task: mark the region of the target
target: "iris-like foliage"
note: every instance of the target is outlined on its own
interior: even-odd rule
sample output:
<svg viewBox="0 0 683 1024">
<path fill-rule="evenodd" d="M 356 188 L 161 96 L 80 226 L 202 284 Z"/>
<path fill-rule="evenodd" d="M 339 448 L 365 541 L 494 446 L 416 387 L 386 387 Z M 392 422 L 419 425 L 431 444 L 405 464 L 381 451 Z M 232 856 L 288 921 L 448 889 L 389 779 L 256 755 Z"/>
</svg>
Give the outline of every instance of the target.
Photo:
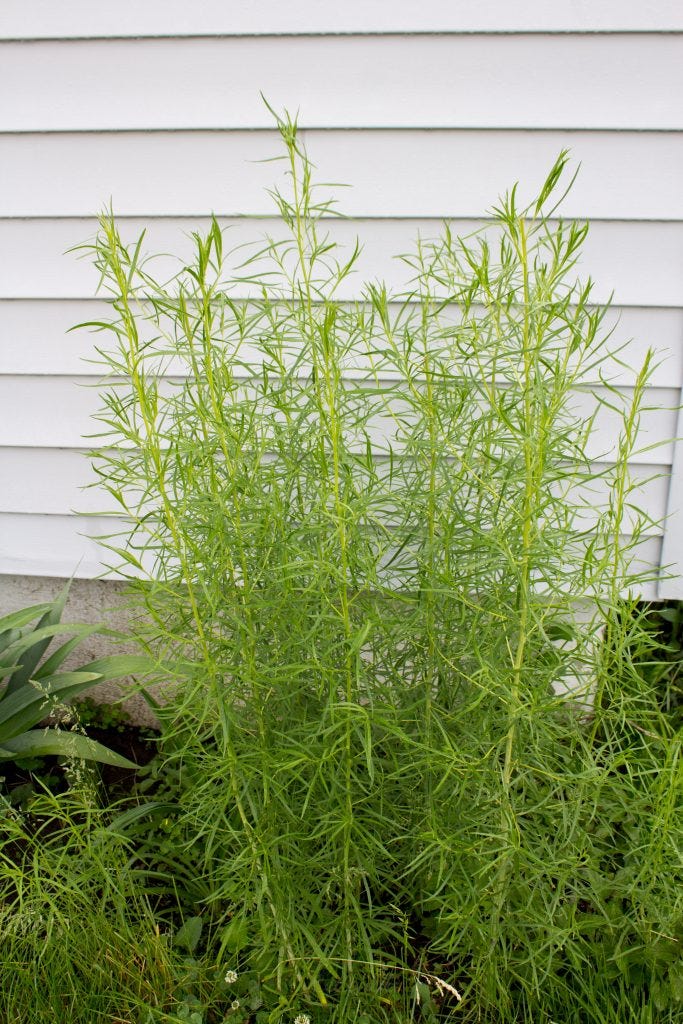
<svg viewBox="0 0 683 1024">
<path fill-rule="evenodd" d="M 138 636 L 176 680 L 164 713 L 168 755 L 184 777 L 177 839 L 193 849 L 220 954 L 255 984 L 282 993 L 282 1014 L 305 1004 L 312 1020 L 340 1020 L 614 1021 L 671 1020 L 681 997 L 680 740 L 639 666 L 653 643 L 636 604 L 649 575 L 636 556 L 650 523 L 636 505 L 630 470 L 652 359 L 626 390 L 609 381 L 615 355 L 589 283 L 577 283 L 575 268 L 588 227 L 557 219 L 567 156 L 562 153 L 535 201 L 520 207 L 515 188 L 499 202 L 487 227 L 463 239 L 448 229 L 404 258 L 409 282 L 401 295 L 368 283 L 348 302 L 348 284 L 359 255 L 335 245 L 332 201 L 320 197 L 294 122 L 279 120 L 288 177 L 288 192 L 273 191 L 284 236 L 229 253 L 219 223 L 193 236 L 193 257 L 167 280 L 155 276 L 143 242 L 124 244 L 112 213 L 104 214 L 92 253 L 112 302 L 112 318 L 94 325 L 109 332 L 97 472 L 125 518 L 122 538 L 109 540 L 140 609 Z M 614 449 L 601 455 L 602 503 L 590 494 L 596 480 L 594 419 L 610 414 Z"/>
<path fill-rule="evenodd" d="M 76 671 L 60 671 L 68 656 L 72 654 L 83 638 L 97 631 L 97 627 L 82 625 L 63 625 L 60 621 L 68 591 L 68 584 L 55 601 L 23 609 L 0 618 L 0 680 L 6 682 L 0 694 L 0 762 L 55 755 L 73 759 L 91 760 L 129 768 L 136 767 L 132 762 L 81 733 L 54 727 L 36 727 L 56 712 L 62 712 L 69 701 L 100 683 L 136 672 L 144 672 L 150 668 L 147 658 L 129 655 L 113 655 L 92 661 Z M 46 655 L 52 641 L 62 634 L 72 634 L 69 639 Z"/>
</svg>

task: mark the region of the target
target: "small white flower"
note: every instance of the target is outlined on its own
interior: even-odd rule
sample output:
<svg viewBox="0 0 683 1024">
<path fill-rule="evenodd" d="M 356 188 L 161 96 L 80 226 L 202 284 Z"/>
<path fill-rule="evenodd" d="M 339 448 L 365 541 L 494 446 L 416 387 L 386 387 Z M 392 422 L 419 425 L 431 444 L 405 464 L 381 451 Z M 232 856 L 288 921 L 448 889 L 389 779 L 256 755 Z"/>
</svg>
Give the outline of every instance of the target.
<svg viewBox="0 0 683 1024">
<path fill-rule="evenodd" d="M 240 1006 L 240 1000 L 236 999 L 232 1001 L 231 1006 L 231 1010 L 236 1011 Z"/>
<path fill-rule="evenodd" d="M 235 983 L 238 979 L 238 973 L 234 970 L 231 969 L 226 971 L 224 978 L 226 984 L 230 985 Z"/>
<path fill-rule="evenodd" d="M 311 1024 L 311 1018 L 306 1014 L 301 1013 L 297 1015 L 294 1019 L 294 1024 Z"/>
</svg>

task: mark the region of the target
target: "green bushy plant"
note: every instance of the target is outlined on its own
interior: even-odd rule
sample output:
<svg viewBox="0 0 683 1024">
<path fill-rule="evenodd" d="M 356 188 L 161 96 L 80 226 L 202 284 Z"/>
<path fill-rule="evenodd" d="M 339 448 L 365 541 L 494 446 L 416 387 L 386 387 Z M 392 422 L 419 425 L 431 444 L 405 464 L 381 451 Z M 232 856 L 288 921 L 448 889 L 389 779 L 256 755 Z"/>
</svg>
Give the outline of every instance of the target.
<svg viewBox="0 0 683 1024">
<path fill-rule="evenodd" d="M 79 694 L 102 682 L 149 669 L 149 661 L 141 656 L 113 655 L 93 661 L 76 671 L 59 671 L 83 638 L 97 631 L 97 626 L 63 625 L 60 621 L 68 591 L 68 585 L 54 601 L 20 610 L 0 618 L 0 680 L 7 680 L 0 694 L 0 762 L 55 755 L 94 761 L 131 768 L 136 767 L 129 760 L 80 733 L 55 727 L 35 728 Z M 70 638 L 45 657 L 50 643 L 61 634 L 71 634 Z"/>
<path fill-rule="evenodd" d="M 110 333 L 101 420 L 106 446 L 95 455 L 98 474 L 129 524 L 122 540 L 108 541 L 140 606 L 139 640 L 176 680 L 164 717 L 169 768 L 188 782 L 178 786 L 177 849 L 193 850 L 216 960 L 237 965 L 245 983 L 268 995 L 247 1019 L 290 1020 L 303 1004 L 313 1023 L 422 1020 L 610 1022 L 673 1021 L 681 1005 L 680 739 L 640 673 L 633 652 L 653 642 L 640 615 L 623 615 L 623 601 L 634 603 L 650 573 L 635 561 L 649 524 L 629 474 L 652 358 L 627 390 L 612 384 L 603 312 L 574 274 L 588 227 L 557 218 L 567 155 L 561 155 L 534 201 L 522 205 L 514 188 L 493 211 L 490 226 L 463 239 L 448 229 L 404 258 L 411 279 L 402 295 L 369 283 L 352 303 L 345 292 L 359 255 L 335 245 L 331 201 L 319 195 L 294 123 L 280 120 L 289 191 L 273 191 L 284 235 L 231 253 L 215 219 L 171 278 L 157 279 L 142 236 L 129 246 L 108 212 L 92 249 L 113 314 L 94 326 Z M 617 422 L 602 505 L 583 493 L 595 477 L 589 449 L 595 415 L 608 410 Z"/>
</svg>

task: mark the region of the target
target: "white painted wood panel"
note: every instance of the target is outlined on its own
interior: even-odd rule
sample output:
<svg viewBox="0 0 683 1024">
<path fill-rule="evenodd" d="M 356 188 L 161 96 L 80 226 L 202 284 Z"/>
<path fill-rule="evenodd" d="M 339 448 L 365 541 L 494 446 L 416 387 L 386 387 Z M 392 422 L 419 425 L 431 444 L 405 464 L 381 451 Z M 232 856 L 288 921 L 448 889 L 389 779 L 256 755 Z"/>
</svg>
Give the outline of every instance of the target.
<svg viewBox="0 0 683 1024">
<path fill-rule="evenodd" d="M 348 184 L 319 191 L 319 195 L 336 195 L 339 212 L 352 217 L 481 217 L 516 181 L 522 182 L 520 200 L 533 199 L 561 150 L 569 148 L 581 171 L 562 208 L 563 215 L 596 219 L 683 220 L 683 133 L 614 133 L 431 131 L 385 131 L 307 132 L 303 136 L 316 169 L 314 181 Z M 276 185 L 289 194 L 285 163 L 262 162 L 283 154 L 283 145 L 275 133 L 164 132 L 160 133 L 49 134 L 0 135 L 0 217 L 91 216 L 111 201 L 119 216 L 271 215 L 274 205 L 266 190 Z"/>
<path fill-rule="evenodd" d="M 4 411 L 0 425 L 0 447 L 80 448 L 84 445 L 83 437 L 93 437 L 92 446 L 102 445 L 103 441 L 93 436 L 100 428 L 91 418 L 100 406 L 97 386 L 89 378 L 4 376 L 0 380 L 0 408 Z M 641 417 L 640 445 L 657 447 L 639 451 L 633 458 L 634 463 L 653 465 L 671 464 L 679 395 L 678 388 L 654 389 Z M 609 461 L 620 431 L 620 420 L 616 413 L 602 407 L 598 411 L 589 447 L 589 457 L 597 461 Z M 589 415 L 595 404 L 590 395 L 576 395 L 575 408 L 579 415 Z M 378 419 L 373 432 L 379 444 L 394 426 L 387 415 L 383 423 Z M 631 389 L 621 389 L 628 400 Z"/>
<path fill-rule="evenodd" d="M 97 390 L 92 380 L 60 376 L 16 377 L 0 375 L 0 407 L 2 414 L 0 421 L 0 447 L 11 446 L 63 448 L 82 447 L 84 443 L 83 436 L 95 433 L 96 425 L 91 418 L 99 406 Z"/>
<path fill-rule="evenodd" d="M 0 477 L 4 481 L 0 495 L 0 512 L 52 515 L 117 513 L 114 500 L 101 489 L 88 486 L 97 480 L 85 450 L 72 449 L 26 448 L 0 448 Z M 669 466 L 634 464 L 632 472 L 633 479 L 638 487 L 631 500 L 646 512 L 654 522 L 645 531 L 652 536 L 662 534 L 669 486 Z M 595 522 L 595 509 L 604 506 L 608 496 L 608 483 L 603 477 L 594 482 L 577 487 L 572 493 L 575 499 L 588 505 L 581 517 L 585 528 Z M 599 473 L 608 468 L 605 464 L 595 464 L 595 472 Z"/>
<path fill-rule="evenodd" d="M 0 497 L 0 512 L 51 515 L 68 515 L 76 511 L 83 513 L 102 513 L 113 510 L 113 500 L 100 488 L 88 488 L 97 478 L 91 467 L 85 449 L 65 449 L 0 447 L 0 477 L 3 481 Z"/>
<path fill-rule="evenodd" d="M 115 519 L 106 517 L 59 516 L 0 513 L 0 575 L 13 573 L 31 576 L 74 577 L 78 579 L 89 579 L 101 576 L 113 578 L 113 574 L 107 572 L 103 565 L 107 563 L 107 555 L 96 541 L 95 537 L 116 534 L 121 524 Z M 646 539 L 639 548 L 638 565 L 646 569 L 660 564 L 662 542 L 660 537 L 653 536 Z M 642 595 L 650 600 L 654 597 L 654 587 L 648 586 Z M 110 564 L 114 564 L 116 557 L 112 555 Z"/>
<path fill-rule="evenodd" d="M 99 339 L 92 333 L 70 330 L 75 324 L 104 317 L 110 308 L 102 301 L 45 300 L 0 300 L 0 374 L 66 374 L 97 375 L 99 371 L 95 364 L 87 361 L 96 355 L 95 349 Z"/>
<path fill-rule="evenodd" d="M 347 0 L 343 3 L 331 3 L 318 0 L 294 0 L 270 5 L 256 4 L 251 0 L 202 0 L 192 5 L 180 0 L 83 0 L 4 0 L 0 8 L 0 38 L 57 38 L 113 36 L 212 35 L 349 32 L 414 33 L 437 32 L 540 32 L 683 31 L 683 11 L 678 0 L 595 0 L 460 0 L 424 0 L 419 5 L 410 0 Z"/>
<path fill-rule="evenodd" d="M 74 577 L 78 579 L 92 579 L 105 574 L 103 563 L 107 563 L 107 555 L 96 539 L 120 531 L 120 524 L 116 519 L 67 515 L 59 516 L 0 513 L 0 573 L 34 576 Z"/>
<path fill-rule="evenodd" d="M 657 567 L 662 566 L 662 539 L 658 537 L 649 537 L 638 547 L 637 555 L 633 557 L 629 568 L 632 573 L 645 573 L 646 582 L 632 590 L 632 595 L 636 600 L 653 601 L 657 599 L 658 588 L 661 584 L 658 578 Z"/>
<path fill-rule="evenodd" d="M 331 128 L 400 127 L 679 129 L 683 126 L 683 43 L 677 35 L 641 36 L 446 35 L 398 38 L 394 36 L 233 39 L 113 40 L 75 42 L 0 43 L 0 131 L 241 128 L 270 128 L 274 122 L 259 93 L 263 93 L 278 110 L 298 111 L 302 126 Z"/>
<path fill-rule="evenodd" d="M 683 303 L 683 223 L 663 222 L 593 222 L 577 272 L 583 277 L 590 275 L 595 279 L 594 301 L 603 303 L 613 294 L 614 303 L 620 306 L 680 308 Z M 0 219 L 0 299 L 92 299 L 99 279 L 90 261 L 66 250 L 93 237 L 96 227 L 94 221 L 83 218 L 35 219 Z M 357 275 L 348 281 L 340 298 L 358 298 L 364 279 L 385 279 L 389 288 L 404 288 L 411 273 L 395 256 L 412 250 L 418 234 L 427 239 L 439 235 L 440 222 L 409 219 L 340 220 L 329 222 L 330 232 L 348 249 L 359 236 L 364 246 Z M 207 228 L 209 222 L 200 218 L 167 218 L 152 220 L 120 219 L 119 230 L 125 242 L 134 241 L 143 229 L 147 229 L 145 252 L 174 252 L 185 260 L 191 253 L 190 232 Z M 273 234 L 281 238 L 282 230 L 278 223 L 268 218 L 261 220 L 221 220 L 228 230 L 224 246 L 238 246 Z M 173 272 L 180 262 L 159 260 L 153 265 L 160 273 Z M 453 232 L 467 234 L 477 226 L 473 221 L 453 222 Z"/>
<path fill-rule="evenodd" d="M 104 371 L 94 347 L 107 345 L 107 336 L 83 329 L 69 332 L 74 325 L 82 321 L 104 319 L 111 315 L 110 307 L 104 300 L 0 300 L 0 374 L 25 375 L 61 374 L 100 377 Z M 624 307 L 612 309 L 605 319 L 604 329 L 614 331 L 606 345 L 618 354 L 619 364 L 615 360 L 610 369 L 610 381 L 624 385 L 631 385 L 648 349 L 655 349 L 657 362 L 651 380 L 653 387 L 669 387 L 672 381 L 683 380 L 683 309 L 649 309 Z"/>
</svg>

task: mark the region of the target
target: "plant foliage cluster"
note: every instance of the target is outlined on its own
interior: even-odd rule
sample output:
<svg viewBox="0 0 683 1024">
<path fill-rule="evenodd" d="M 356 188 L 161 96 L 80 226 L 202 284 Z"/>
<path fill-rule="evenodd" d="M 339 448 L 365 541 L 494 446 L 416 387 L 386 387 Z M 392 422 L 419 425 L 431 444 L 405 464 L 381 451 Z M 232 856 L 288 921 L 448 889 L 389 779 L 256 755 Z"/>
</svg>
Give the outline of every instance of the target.
<svg viewBox="0 0 683 1024">
<path fill-rule="evenodd" d="M 130 768 L 132 763 L 75 730 L 68 730 L 39 725 L 64 711 L 66 702 L 100 683 L 148 668 L 147 658 L 122 655 L 113 655 L 93 661 L 76 671 L 60 671 L 68 657 L 72 656 L 83 639 L 99 630 L 95 626 L 65 625 L 60 622 L 68 592 L 68 585 L 54 601 L 29 607 L 0 618 L 0 677 L 6 684 L 0 693 L 0 762 L 56 755 L 75 759 L 92 760 Z M 72 634 L 69 639 L 46 655 L 51 643 L 61 634 Z"/>
<path fill-rule="evenodd" d="M 680 725 L 655 665 L 664 642 L 638 601 L 647 576 L 637 557 L 649 526 L 629 473 L 650 371 L 649 358 L 631 389 L 610 383 L 615 358 L 588 284 L 576 283 L 576 266 L 587 227 L 557 218 L 567 155 L 561 155 L 535 201 L 521 206 L 515 188 L 500 201 L 488 228 L 463 239 L 448 231 L 404 257 L 411 283 L 401 295 L 373 282 L 348 301 L 358 250 L 345 255 L 334 242 L 333 203 L 319 191 L 293 122 L 280 121 L 288 188 L 273 191 L 285 237 L 235 251 L 217 222 L 193 237 L 193 256 L 162 280 L 142 246 L 124 244 L 112 214 L 105 214 L 92 252 L 112 302 L 112 319 L 93 325 L 109 333 L 97 473 L 125 516 L 126 533 L 108 546 L 128 572 L 138 640 L 172 683 L 163 719 L 163 759 L 146 782 L 148 802 L 120 815 L 109 831 L 132 880 L 160 919 L 182 912 L 183 971 L 211 961 L 226 978 L 214 1003 L 198 1001 L 199 979 L 165 1020 L 194 1019 L 247 1021 L 430 1022 L 674 1022 L 683 1000 Z M 605 502 L 595 500 L 594 421 L 606 412 L 616 424 L 613 450 L 602 455 Z"/>
</svg>

